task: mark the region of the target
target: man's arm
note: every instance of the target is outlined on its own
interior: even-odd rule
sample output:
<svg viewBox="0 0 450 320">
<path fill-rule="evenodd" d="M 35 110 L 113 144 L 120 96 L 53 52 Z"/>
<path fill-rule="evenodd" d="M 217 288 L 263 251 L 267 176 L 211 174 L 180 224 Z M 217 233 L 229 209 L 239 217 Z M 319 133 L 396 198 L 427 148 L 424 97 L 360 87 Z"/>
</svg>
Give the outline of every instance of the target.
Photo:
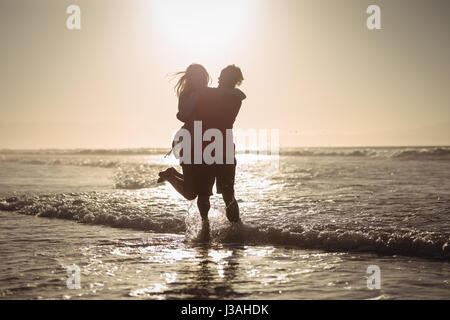
<svg viewBox="0 0 450 320">
<path fill-rule="evenodd" d="M 234 123 L 242 105 L 242 99 L 238 96 L 233 96 L 231 100 L 230 107 L 231 105 L 230 112 L 230 116 L 231 124 L 235 124 Z"/>
<path fill-rule="evenodd" d="M 195 106 L 200 96 L 200 91 L 195 91 L 190 94 L 182 96 L 179 97 L 178 106 L 178 112 L 176 116 L 179 121 L 183 122 L 187 122 L 191 117 L 194 111 Z"/>
</svg>

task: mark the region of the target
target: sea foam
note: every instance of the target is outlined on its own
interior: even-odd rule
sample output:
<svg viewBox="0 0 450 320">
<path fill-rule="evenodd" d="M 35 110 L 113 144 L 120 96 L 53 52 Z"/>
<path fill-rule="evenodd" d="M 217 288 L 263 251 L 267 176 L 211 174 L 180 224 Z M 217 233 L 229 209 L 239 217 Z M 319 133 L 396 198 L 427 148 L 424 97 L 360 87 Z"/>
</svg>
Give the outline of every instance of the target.
<svg viewBox="0 0 450 320">
<path fill-rule="evenodd" d="M 145 199 L 133 198 L 125 194 L 112 194 L 96 192 L 87 193 L 13 197 L 0 200 L 0 210 L 18 212 L 24 214 L 42 217 L 73 220 L 81 223 L 102 225 L 119 228 L 125 228 L 162 233 L 186 234 L 186 240 L 194 242 L 200 242 L 209 241 L 221 243 L 230 243 L 250 245 L 265 245 L 292 246 L 308 249 L 317 249 L 329 251 L 356 252 L 369 252 L 381 254 L 414 256 L 450 260 L 450 238 L 448 234 L 441 234 L 434 232 L 423 232 L 412 230 L 395 230 L 387 228 L 367 228 L 363 230 L 344 228 L 336 228 L 332 225 L 306 226 L 299 224 L 278 228 L 245 223 L 237 224 L 231 224 L 227 221 L 223 210 L 213 206 L 210 215 L 209 231 L 206 236 L 195 205 L 193 201 L 188 209 L 179 209 L 167 214 L 161 213 L 161 207 L 158 211 Z"/>
</svg>

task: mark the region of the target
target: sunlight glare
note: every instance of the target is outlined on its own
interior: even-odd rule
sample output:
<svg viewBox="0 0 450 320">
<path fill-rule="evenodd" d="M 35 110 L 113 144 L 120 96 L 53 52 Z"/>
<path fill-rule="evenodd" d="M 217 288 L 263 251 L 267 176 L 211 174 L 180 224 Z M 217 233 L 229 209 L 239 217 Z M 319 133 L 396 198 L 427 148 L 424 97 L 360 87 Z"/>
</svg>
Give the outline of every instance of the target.
<svg viewBox="0 0 450 320">
<path fill-rule="evenodd" d="M 153 3 L 154 16 L 161 35 L 177 49 L 196 51 L 212 51 L 231 46 L 233 38 L 239 35 L 239 30 L 246 27 L 249 22 L 250 10 L 254 1 L 250 0 L 243 1 L 233 0 L 224 1 L 218 0 L 192 0 L 188 1 L 180 0 L 158 0 Z"/>
</svg>

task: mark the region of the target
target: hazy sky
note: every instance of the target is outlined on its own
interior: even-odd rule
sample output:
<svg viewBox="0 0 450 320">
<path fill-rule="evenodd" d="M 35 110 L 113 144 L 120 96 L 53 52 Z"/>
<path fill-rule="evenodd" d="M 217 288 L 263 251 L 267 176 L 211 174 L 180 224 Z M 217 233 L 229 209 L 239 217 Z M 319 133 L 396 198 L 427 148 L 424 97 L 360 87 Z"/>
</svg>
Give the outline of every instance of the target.
<svg viewBox="0 0 450 320">
<path fill-rule="evenodd" d="M 335 0 L 188 0 L 121 1 L 105 0 L 86 1 L 64 0 L 0 0 L 0 148 L 59 148 L 168 147 L 173 132 L 181 125 L 176 119 L 177 103 L 170 74 L 184 69 L 192 62 L 202 63 L 214 78 L 213 86 L 222 67 L 232 63 L 241 67 L 245 78 L 242 89 L 247 95 L 235 127 L 259 129 L 281 129 L 280 146 L 441 145 L 450 145 L 450 0 L 395 1 Z M 66 7 L 75 3 L 81 7 L 81 30 L 71 31 L 66 28 Z M 368 30 L 366 26 L 366 10 L 369 4 L 380 4 L 382 30 Z"/>
</svg>

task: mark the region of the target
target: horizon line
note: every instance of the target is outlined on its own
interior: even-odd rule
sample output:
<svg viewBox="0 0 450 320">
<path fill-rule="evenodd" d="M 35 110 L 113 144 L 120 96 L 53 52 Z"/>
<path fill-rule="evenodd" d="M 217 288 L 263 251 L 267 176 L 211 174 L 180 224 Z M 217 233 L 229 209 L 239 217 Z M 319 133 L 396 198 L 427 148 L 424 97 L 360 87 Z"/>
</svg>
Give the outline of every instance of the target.
<svg viewBox="0 0 450 320">
<path fill-rule="evenodd" d="M 58 147 L 32 148 L 0 148 L 0 152 L 7 151 L 41 151 L 64 150 L 146 150 L 144 149 L 164 150 L 171 149 L 168 147 L 150 147 L 112 147 L 108 148 L 104 147 L 70 147 L 66 148 Z M 315 146 L 286 146 L 280 147 L 280 150 L 284 149 L 301 148 L 419 148 L 442 147 L 450 147 L 450 144 L 430 144 L 428 145 L 365 145 L 341 145 L 331 146 L 327 145 Z"/>
</svg>

